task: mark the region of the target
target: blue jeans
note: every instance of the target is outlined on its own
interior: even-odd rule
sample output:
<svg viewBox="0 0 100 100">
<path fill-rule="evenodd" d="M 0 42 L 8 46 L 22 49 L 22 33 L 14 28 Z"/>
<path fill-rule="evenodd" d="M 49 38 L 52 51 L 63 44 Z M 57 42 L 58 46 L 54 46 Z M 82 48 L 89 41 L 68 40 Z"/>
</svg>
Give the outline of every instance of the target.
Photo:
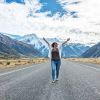
<svg viewBox="0 0 100 100">
<path fill-rule="evenodd" d="M 60 58 L 59 60 L 51 60 L 52 72 L 52 80 L 55 80 L 55 75 L 56 75 L 56 78 L 59 78 L 59 73 L 61 62 Z M 55 73 L 56 73 L 56 74 L 55 74 Z"/>
</svg>

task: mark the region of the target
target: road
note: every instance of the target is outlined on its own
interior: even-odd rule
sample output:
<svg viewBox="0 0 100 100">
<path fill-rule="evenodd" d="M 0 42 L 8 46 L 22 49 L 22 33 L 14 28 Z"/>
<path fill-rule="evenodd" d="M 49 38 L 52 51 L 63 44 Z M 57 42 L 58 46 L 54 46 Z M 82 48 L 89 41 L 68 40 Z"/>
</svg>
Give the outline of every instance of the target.
<svg viewBox="0 0 100 100">
<path fill-rule="evenodd" d="M 97 66 L 98 65 L 79 63 L 62 60 L 62 62 L 60 70 L 60 80 L 55 83 L 52 83 L 51 74 L 51 69 L 50 62 L 48 62 L 40 64 L 28 66 L 24 68 L 20 69 L 18 69 L 6 72 L 0 73 L 0 100 L 100 100 L 100 70 L 99 65 Z"/>
</svg>

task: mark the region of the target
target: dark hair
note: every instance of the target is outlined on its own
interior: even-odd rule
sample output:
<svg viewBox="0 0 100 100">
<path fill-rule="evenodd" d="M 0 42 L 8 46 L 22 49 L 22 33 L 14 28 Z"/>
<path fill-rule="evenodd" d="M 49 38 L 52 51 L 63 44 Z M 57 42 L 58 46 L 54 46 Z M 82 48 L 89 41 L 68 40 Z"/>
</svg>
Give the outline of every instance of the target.
<svg viewBox="0 0 100 100">
<path fill-rule="evenodd" d="M 58 44 L 55 42 L 53 42 L 51 46 L 54 47 L 55 44 Z"/>
</svg>

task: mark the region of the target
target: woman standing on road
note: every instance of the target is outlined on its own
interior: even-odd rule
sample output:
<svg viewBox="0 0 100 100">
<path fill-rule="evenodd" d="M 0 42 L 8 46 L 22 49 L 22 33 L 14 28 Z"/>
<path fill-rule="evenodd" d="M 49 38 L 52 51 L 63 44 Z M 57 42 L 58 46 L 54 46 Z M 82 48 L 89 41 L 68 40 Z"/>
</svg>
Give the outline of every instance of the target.
<svg viewBox="0 0 100 100">
<path fill-rule="evenodd" d="M 49 48 L 49 52 L 51 60 L 52 72 L 52 78 L 53 82 L 52 80 L 53 84 L 54 82 L 59 80 L 59 73 L 61 62 L 61 49 L 62 45 L 64 45 L 66 43 L 71 39 L 69 38 L 64 42 L 63 43 L 58 45 L 58 43 L 57 42 L 53 42 L 50 46 L 50 43 L 44 38 L 42 39 L 48 44 Z"/>
</svg>

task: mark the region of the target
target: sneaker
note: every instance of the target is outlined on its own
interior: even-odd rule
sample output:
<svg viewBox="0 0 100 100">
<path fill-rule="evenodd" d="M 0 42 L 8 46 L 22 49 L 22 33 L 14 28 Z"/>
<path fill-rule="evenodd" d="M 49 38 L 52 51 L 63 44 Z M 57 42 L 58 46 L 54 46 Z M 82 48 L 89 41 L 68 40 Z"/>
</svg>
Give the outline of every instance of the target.
<svg viewBox="0 0 100 100">
<path fill-rule="evenodd" d="M 55 83 L 54 79 L 52 82 L 53 83 Z"/>
<path fill-rule="evenodd" d="M 58 77 L 56 80 L 57 81 L 59 81 Z"/>
</svg>

